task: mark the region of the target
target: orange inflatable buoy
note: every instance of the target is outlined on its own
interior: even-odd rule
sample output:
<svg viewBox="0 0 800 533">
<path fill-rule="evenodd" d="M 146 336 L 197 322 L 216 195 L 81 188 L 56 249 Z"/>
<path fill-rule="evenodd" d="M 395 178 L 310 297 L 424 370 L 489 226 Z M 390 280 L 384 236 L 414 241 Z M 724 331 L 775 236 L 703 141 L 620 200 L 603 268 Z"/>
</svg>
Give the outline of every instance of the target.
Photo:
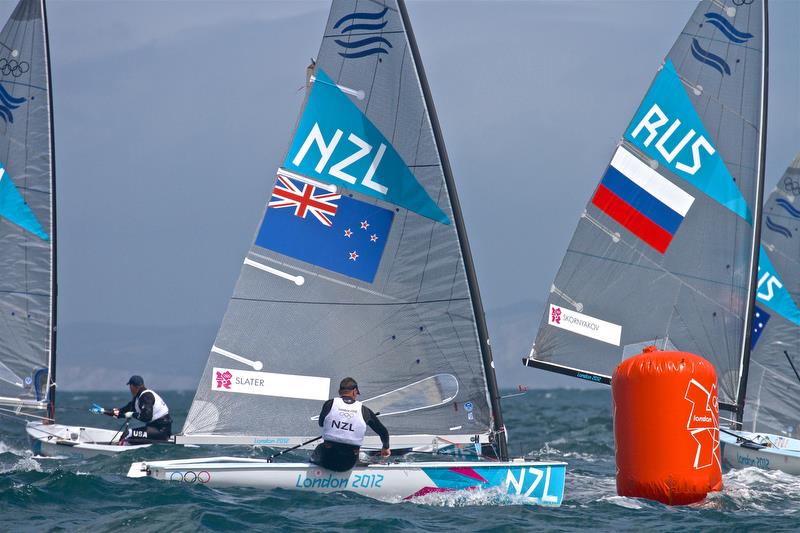
<svg viewBox="0 0 800 533">
<path fill-rule="evenodd" d="M 712 364 L 703 358 L 690 353 L 658 351 L 653 347 L 647 347 L 643 353 L 625 360 L 615 368 L 612 379 L 617 473 L 617 491 L 620 496 L 643 497 L 671 505 L 684 505 L 703 500 L 709 492 L 721 490 L 722 482 L 720 461 L 717 386 L 716 372 Z"/>
</svg>

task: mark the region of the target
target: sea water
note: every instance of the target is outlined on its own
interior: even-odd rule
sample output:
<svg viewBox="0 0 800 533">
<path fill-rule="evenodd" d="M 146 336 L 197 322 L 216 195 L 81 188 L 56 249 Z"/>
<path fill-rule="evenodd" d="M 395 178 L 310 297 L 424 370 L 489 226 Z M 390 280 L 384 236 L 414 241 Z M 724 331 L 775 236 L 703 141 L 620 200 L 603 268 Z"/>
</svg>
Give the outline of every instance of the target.
<svg viewBox="0 0 800 533">
<path fill-rule="evenodd" d="M 173 458 L 177 450 L 166 445 L 117 456 L 87 459 L 34 457 L 30 452 L 22 423 L 0 416 L 0 531 L 186 531 L 209 530 L 232 531 L 254 530 L 275 531 L 458 531 L 633 530 L 793 530 L 800 527 L 800 477 L 751 468 L 724 473 L 724 490 L 693 506 L 671 507 L 649 501 L 615 495 L 613 434 L 609 390 L 600 389 L 588 391 L 561 390 L 535 391 L 503 402 L 512 454 L 568 462 L 564 503 L 558 509 L 516 504 L 499 505 L 490 491 L 431 494 L 414 503 L 384 503 L 346 492 L 330 494 L 288 490 L 214 489 L 198 484 L 188 485 L 124 477 L 132 460 Z M 109 407 L 124 405 L 129 399 L 124 390 L 117 393 L 59 392 L 59 422 L 119 429 L 121 421 L 87 413 L 93 402 Z M 180 456 L 227 455 L 264 457 L 270 449 L 181 448 Z M 170 406 L 179 429 L 193 396 L 192 392 L 160 391 Z M 303 460 L 304 454 L 288 455 L 287 461 Z"/>
</svg>

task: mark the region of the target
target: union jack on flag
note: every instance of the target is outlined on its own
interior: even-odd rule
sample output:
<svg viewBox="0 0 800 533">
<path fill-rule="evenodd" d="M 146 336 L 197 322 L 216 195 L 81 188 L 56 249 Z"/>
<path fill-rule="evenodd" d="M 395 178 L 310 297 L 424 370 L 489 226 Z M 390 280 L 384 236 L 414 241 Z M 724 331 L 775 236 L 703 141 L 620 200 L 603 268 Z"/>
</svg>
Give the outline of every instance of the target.
<svg viewBox="0 0 800 533">
<path fill-rule="evenodd" d="M 272 193 L 272 198 L 268 206 L 272 208 L 294 208 L 294 215 L 305 219 L 308 213 L 312 214 L 319 222 L 326 226 L 330 227 L 334 224 L 329 217 L 335 216 L 338 206 L 332 202 L 340 199 L 342 195 L 333 193 L 316 194 L 317 188 L 309 184 L 303 184 L 302 190 L 290 179 L 278 174 L 278 181 Z"/>
</svg>

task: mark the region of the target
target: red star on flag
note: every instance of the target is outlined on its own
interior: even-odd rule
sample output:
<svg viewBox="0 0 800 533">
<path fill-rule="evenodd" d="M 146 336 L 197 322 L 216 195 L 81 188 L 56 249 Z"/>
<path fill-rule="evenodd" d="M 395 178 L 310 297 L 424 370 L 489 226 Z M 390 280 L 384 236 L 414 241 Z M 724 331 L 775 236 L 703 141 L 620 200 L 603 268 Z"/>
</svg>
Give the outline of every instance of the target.
<svg viewBox="0 0 800 533">
<path fill-rule="evenodd" d="M 348 238 L 350 238 L 353 232 L 352 231 L 350 228 L 347 228 L 344 232 L 344 236 Z"/>
<path fill-rule="evenodd" d="M 377 234 L 372 234 L 370 237 L 370 241 L 373 242 L 377 242 L 378 238 Z"/>
<path fill-rule="evenodd" d="M 352 251 L 354 252 L 350 252 L 349 257 L 350 260 L 355 261 L 356 261 L 359 256 L 356 251 Z"/>
<path fill-rule="evenodd" d="M 369 224 L 366 219 L 365 221 L 360 221 L 361 226 L 361 230 L 362 229 L 366 230 L 369 226 Z"/>
</svg>

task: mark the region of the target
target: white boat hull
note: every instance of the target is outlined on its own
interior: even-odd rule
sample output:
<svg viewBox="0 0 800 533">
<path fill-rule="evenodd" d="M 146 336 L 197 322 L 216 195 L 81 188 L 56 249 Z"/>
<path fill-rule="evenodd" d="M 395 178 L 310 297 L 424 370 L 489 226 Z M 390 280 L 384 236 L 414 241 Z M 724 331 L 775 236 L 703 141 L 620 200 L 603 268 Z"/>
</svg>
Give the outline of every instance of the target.
<svg viewBox="0 0 800 533">
<path fill-rule="evenodd" d="M 777 470 L 794 475 L 800 475 L 800 440 L 782 436 L 737 431 L 733 432 L 747 440 L 739 439 L 735 436 L 724 432 L 720 432 L 721 453 L 723 464 L 732 468 L 738 468 L 755 467 L 768 470 Z M 767 444 L 760 448 L 752 443 Z"/>
<path fill-rule="evenodd" d="M 334 472 L 309 463 L 270 463 L 265 460 L 223 457 L 182 460 L 143 462 L 132 463 L 128 477 L 148 477 L 160 480 L 220 487 L 247 487 L 322 492 L 348 491 L 381 500 L 394 502 L 420 497 L 427 494 L 465 490 L 495 490 L 499 498 L 515 502 L 554 506 L 560 505 L 563 498 L 566 463 L 517 461 L 484 463 L 458 462 L 374 464 L 366 466 L 358 466 L 347 472 Z"/>
<path fill-rule="evenodd" d="M 30 439 L 32 449 L 35 455 L 54 457 L 66 455 L 79 455 L 88 457 L 99 455 L 115 455 L 119 453 L 147 448 L 151 444 L 135 445 L 118 445 L 121 432 L 106 429 L 76 426 L 68 426 L 57 424 L 44 424 L 40 422 L 29 422 L 25 428 Z"/>
</svg>

